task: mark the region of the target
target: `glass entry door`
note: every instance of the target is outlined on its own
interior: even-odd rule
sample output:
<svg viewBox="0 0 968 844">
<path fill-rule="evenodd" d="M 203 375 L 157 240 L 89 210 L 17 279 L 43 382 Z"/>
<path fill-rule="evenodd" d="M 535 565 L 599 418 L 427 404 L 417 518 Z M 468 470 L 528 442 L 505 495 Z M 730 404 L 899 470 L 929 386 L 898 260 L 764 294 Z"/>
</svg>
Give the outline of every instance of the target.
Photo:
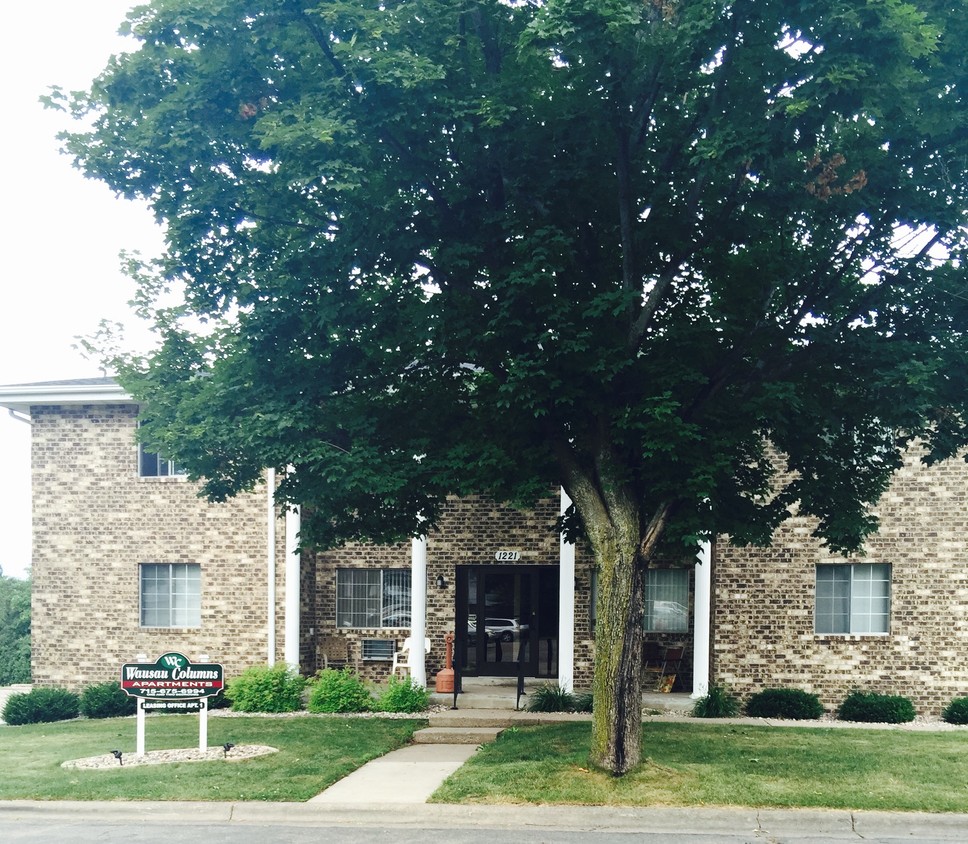
<svg viewBox="0 0 968 844">
<path fill-rule="evenodd" d="M 516 676 L 521 661 L 525 676 L 557 676 L 558 568 L 553 566 L 459 566 L 456 571 L 457 601 L 457 652 L 463 674 L 473 676 Z"/>
</svg>

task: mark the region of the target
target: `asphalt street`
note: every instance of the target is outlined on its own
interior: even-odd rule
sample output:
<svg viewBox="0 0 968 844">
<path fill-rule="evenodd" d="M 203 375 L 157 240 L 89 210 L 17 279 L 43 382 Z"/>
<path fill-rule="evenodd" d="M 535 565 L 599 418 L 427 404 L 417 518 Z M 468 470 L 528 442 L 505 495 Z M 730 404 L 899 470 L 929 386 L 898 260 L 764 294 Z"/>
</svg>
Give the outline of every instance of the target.
<svg viewBox="0 0 968 844">
<path fill-rule="evenodd" d="M 0 838 L 5 844 L 31 842 L 165 842 L 169 844 L 188 844 L 192 842 L 248 844 L 319 842 L 324 834 L 326 842 L 424 842 L 435 839 L 455 844 L 531 844 L 547 842 L 606 844 L 610 842 L 674 842 L 680 844 L 766 842 L 773 844 L 816 844 L 831 842 L 948 844 L 968 842 L 968 816 L 878 812 L 688 808 L 643 808 L 545 806 L 397 805 L 323 805 L 263 803 L 127 803 L 2 801 L 0 805 Z"/>
</svg>

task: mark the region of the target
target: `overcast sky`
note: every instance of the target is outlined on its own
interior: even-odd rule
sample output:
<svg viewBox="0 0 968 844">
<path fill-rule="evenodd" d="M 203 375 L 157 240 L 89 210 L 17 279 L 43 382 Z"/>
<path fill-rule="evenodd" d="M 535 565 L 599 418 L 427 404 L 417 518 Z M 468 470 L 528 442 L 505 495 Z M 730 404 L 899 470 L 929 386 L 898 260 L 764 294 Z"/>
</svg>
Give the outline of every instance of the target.
<svg viewBox="0 0 968 844">
<path fill-rule="evenodd" d="M 97 363 L 84 360 L 73 347 L 77 336 L 93 334 L 102 318 L 126 323 L 132 342 L 142 347 L 146 341 L 127 305 L 134 292 L 133 284 L 120 273 L 120 250 L 136 250 L 148 255 L 159 252 L 162 238 L 146 209 L 115 198 L 105 186 L 85 180 L 59 152 L 55 134 L 67 125 L 66 115 L 45 111 L 37 101 L 52 83 L 69 90 L 83 88 L 103 68 L 108 57 L 124 48 L 124 42 L 114 33 L 134 0 L 98 0 L 89 4 L 70 0 L 50 0 L 41 5 L 12 3 L 5 12 L 6 37 L 0 59 L 5 91 L 0 151 L 4 165 L 0 235 L 2 302 L 0 306 L 0 385 L 98 376 Z M 30 562 L 29 427 L 0 411 L 0 565 L 6 575 L 23 576 Z"/>
</svg>

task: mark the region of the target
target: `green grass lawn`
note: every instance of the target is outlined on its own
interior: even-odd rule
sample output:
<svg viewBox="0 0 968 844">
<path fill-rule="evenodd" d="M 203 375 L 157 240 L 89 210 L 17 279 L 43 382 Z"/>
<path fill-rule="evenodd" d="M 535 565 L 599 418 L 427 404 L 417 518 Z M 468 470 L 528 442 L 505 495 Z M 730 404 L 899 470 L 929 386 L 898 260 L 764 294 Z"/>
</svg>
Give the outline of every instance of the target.
<svg viewBox="0 0 968 844">
<path fill-rule="evenodd" d="M 780 728 L 727 725 L 693 721 L 644 724 L 645 764 L 625 778 L 613 778 L 587 765 L 591 729 L 587 722 L 509 729 L 493 744 L 486 746 L 435 794 L 434 802 L 477 803 L 555 803 L 585 805 L 724 805 L 841 808 L 968 813 L 968 732 L 911 732 L 833 728 Z M 296 717 L 275 719 L 253 716 L 209 719 L 209 747 L 224 743 L 272 745 L 279 753 L 237 762 L 199 762 L 92 770 L 62 769 L 62 761 L 106 753 L 115 747 L 134 754 L 135 719 L 83 720 L 16 727 L 0 726 L 0 799 L 233 800 L 305 801 L 367 761 L 406 743 L 423 720 Z M 146 733 L 148 750 L 197 747 L 198 716 L 149 716 Z"/>
<path fill-rule="evenodd" d="M 493 744 L 486 746 L 435 793 L 434 802 L 475 803 L 534 803 L 645 806 L 733 805 L 759 807 L 810 807 L 968 813 L 968 732 L 906 732 L 860 729 L 780 728 L 689 723 L 645 723 L 643 730 L 644 763 L 638 770 L 620 779 L 589 768 L 590 726 L 585 722 L 508 730 Z"/>
<path fill-rule="evenodd" d="M 209 718 L 208 745 L 215 748 L 225 743 L 270 745 L 280 752 L 239 762 L 192 762 L 92 770 L 61 769 L 62 761 L 104 754 L 116 747 L 133 756 L 135 744 L 135 718 L 84 720 L 21 726 L 0 726 L 0 799 L 79 800 L 236 800 L 305 801 L 371 759 L 407 743 L 415 729 L 425 726 L 426 721 L 410 720 L 297 717 L 277 719 L 255 717 Z M 146 750 L 198 747 L 198 716 L 192 715 L 148 716 L 146 728 Z"/>
</svg>

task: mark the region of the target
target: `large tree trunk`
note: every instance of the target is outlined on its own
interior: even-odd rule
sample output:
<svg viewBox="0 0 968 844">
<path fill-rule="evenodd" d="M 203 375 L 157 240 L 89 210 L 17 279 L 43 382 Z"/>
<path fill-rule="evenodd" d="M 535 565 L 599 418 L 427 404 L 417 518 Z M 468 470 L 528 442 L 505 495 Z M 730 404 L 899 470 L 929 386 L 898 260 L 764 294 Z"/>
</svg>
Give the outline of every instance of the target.
<svg viewBox="0 0 968 844">
<path fill-rule="evenodd" d="M 616 474 L 608 471 L 611 461 L 599 460 L 597 476 L 593 479 L 573 470 L 569 492 L 582 518 L 599 571 L 595 647 L 594 707 L 591 763 L 616 775 L 623 775 L 638 765 L 641 757 L 641 673 L 643 630 L 644 572 L 665 527 L 669 511 L 668 504 L 659 504 L 647 524 L 635 500 L 620 483 L 608 482 Z"/>
<path fill-rule="evenodd" d="M 591 754 L 591 763 L 616 775 L 625 774 L 639 763 L 641 755 L 641 662 L 643 631 L 643 568 L 639 554 L 639 528 L 637 514 L 627 513 L 618 525 L 614 520 L 588 530 L 599 571 L 599 585 L 595 639 L 595 665 L 593 727 Z"/>
</svg>

